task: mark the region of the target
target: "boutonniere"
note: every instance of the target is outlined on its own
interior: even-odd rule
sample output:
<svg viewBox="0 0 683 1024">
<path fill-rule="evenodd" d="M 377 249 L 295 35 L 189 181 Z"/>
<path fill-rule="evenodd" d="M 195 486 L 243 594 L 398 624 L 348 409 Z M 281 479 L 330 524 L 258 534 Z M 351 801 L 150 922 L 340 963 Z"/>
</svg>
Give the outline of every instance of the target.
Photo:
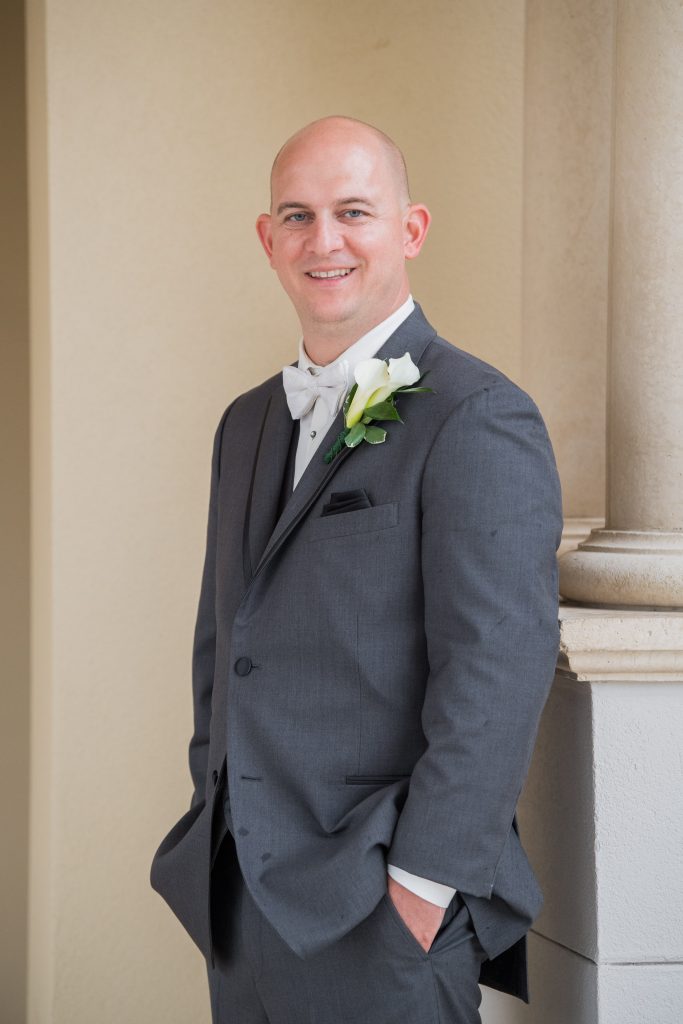
<svg viewBox="0 0 683 1024">
<path fill-rule="evenodd" d="M 384 443 L 387 431 L 372 421 L 402 421 L 394 402 L 401 393 L 432 392 L 431 388 L 419 386 L 427 374 L 421 376 L 408 351 L 398 359 L 390 358 L 386 361 L 376 358 L 364 360 L 358 363 L 354 371 L 355 383 L 346 396 L 343 405 L 345 426 L 324 456 L 325 463 L 330 463 L 345 447 L 354 448 L 364 440 L 371 444 Z"/>
</svg>

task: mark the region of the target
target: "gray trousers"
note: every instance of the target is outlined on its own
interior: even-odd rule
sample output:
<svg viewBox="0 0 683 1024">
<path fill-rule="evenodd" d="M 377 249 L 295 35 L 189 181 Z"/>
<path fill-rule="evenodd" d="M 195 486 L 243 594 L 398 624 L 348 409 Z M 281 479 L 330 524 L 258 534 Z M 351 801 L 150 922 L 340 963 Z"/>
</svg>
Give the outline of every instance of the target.
<svg viewBox="0 0 683 1024">
<path fill-rule="evenodd" d="M 300 959 L 279 937 L 250 895 L 237 866 L 233 839 L 228 831 L 220 845 L 213 873 L 212 915 L 216 965 L 208 968 L 213 1024 L 481 1024 L 478 1009 L 481 999 L 478 978 L 481 963 L 486 956 L 476 937 L 467 908 L 457 892 L 446 912 L 443 923 L 427 954 L 407 928 L 387 893 L 369 916 L 332 947 L 306 960 Z"/>
</svg>

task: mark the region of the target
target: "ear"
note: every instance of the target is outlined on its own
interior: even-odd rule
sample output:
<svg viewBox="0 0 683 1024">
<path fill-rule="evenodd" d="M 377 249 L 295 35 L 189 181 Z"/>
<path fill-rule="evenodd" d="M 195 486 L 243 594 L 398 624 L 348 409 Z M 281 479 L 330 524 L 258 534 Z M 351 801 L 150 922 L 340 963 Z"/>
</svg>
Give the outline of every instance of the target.
<svg viewBox="0 0 683 1024">
<path fill-rule="evenodd" d="M 427 207 L 421 204 L 410 204 L 404 223 L 404 254 L 406 259 L 413 259 L 419 254 L 426 237 L 431 220 L 431 216 Z"/>
<path fill-rule="evenodd" d="M 256 225 L 256 230 L 260 241 L 269 260 L 272 261 L 272 220 L 270 214 L 262 214 L 257 218 Z"/>
</svg>

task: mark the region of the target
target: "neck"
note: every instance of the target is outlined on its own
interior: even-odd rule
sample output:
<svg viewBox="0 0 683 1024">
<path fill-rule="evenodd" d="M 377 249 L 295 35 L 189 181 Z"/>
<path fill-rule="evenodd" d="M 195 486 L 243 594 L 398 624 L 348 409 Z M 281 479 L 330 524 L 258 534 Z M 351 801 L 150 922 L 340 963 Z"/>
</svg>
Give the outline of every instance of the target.
<svg viewBox="0 0 683 1024">
<path fill-rule="evenodd" d="M 312 323 L 302 324 L 305 351 L 313 363 L 322 366 L 328 365 L 367 333 L 394 313 L 408 299 L 409 289 L 407 288 L 383 315 L 371 321 L 360 322 Z"/>
<path fill-rule="evenodd" d="M 336 339 L 331 338 L 327 335 L 323 336 L 312 335 L 308 331 L 304 336 L 304 346 L 306 353 L 311 361 L 318 366 L 325 366 L 334 361 L 340 355 L 354 344 L 367 331 L 361 331 L 360 333 Z"/>
</svg>

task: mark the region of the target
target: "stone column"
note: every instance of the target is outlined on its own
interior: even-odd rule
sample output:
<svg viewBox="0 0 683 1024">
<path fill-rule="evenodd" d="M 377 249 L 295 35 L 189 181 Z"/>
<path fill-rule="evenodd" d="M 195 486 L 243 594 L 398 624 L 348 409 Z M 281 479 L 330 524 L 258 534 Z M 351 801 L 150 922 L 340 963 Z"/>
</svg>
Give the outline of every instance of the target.
<svg viewBox="0 0 683 1024">
<path fill-rule="evenodd" d="M 615 71 L 610 346 L 608 360 L 607 528 L 593 531 L 588 539 L 561 560 L 560 590 L 565 598 L 593 605 L 644 607 L 683 607 L 683 4 L 678 0 L 643 3 L 638 0 L 620 0 L 617 9 Z"/>
<path fill-rule="evenodd" d="M 568 42 L 578 34 L 572 68 L 590 68 L 591 52 L 604 74 L 614 60 L 612 199 L 597 193 L 585 166 L 601 167 L 594 149 L 584 156 L 582 137 L 566 131 L 566 110 L 575 116 L 586 87 L 566 74 L 554 91 L 558 131 L 544 130 L 543 164 L 582 172 L 576 208 L 600 223 L 590 196 L 612 208 L 608 377 L 607 528 L 595 523 L 589 539 L 561 559 L 561 593 L 577 602 L 607 607 L 560 607 L 561 649 L 556 678 L 544 713 L 519 816 L 520 830 L 546 899 L 529 935 L 530 1005 L 526 1007 L 486 991 L 482 1006 L 484 1024 L 678 1024 L 683 1018 L 683 948 L 680 925 L 683 909 L 683 774 L 679 749 L 683 726 L 683 611 L 674 608 L 683 604 L 683 225 L 683 2 L 620 0 L 609 6 L 581 0 L 549 5 L 531 0 L 528 5 L 526 110 L 543 109 L 550 91 L 534 69 L 550 68 L 554 74 L 569 62 Z M 547 247 L 531 191 L 530 198 L 524 272 L 540 267 L 547 251 L 566 253 L 567 295 L 582 296 L 594 315 L 586 319 L 598 338 L 599 295 L 591 291 L 585 264 L 597 264 L 595 249 L 585 246 L 585 227 L 567 211 L 565 222 L 546 217 Z M 524 294 L 550 317 L 561 293 L 548 273 L 534 275 Z M 595 491 L 583 466 L 573 477 L 560 459 L 565 497 L 586 516 L 600 511 L 594 504 L 574 505 L 577 483 L 587 496 Z M 582 443 L 586 424 L 582 394 L 561 423 Z M 564 325 L 548 344 L 572 353 L 571 333 Z M 563 541 L 569 546 L 588 522 L 574 520 Z M 598 91 L 591 102 L 609 124 L 604 93 Z M 525 151 L 527 186 L 533 191 L 535 160 Z M 594 445 L 583 445 L 585 465 L 594 466 Z M 586 350 L 585 334 L 573 351 L 581 360 Z M 571 187 L 561 180 L 556 189 L 563 197 Z M 594 389 L 587 399 L 595 411 Z"/>
</svg>

